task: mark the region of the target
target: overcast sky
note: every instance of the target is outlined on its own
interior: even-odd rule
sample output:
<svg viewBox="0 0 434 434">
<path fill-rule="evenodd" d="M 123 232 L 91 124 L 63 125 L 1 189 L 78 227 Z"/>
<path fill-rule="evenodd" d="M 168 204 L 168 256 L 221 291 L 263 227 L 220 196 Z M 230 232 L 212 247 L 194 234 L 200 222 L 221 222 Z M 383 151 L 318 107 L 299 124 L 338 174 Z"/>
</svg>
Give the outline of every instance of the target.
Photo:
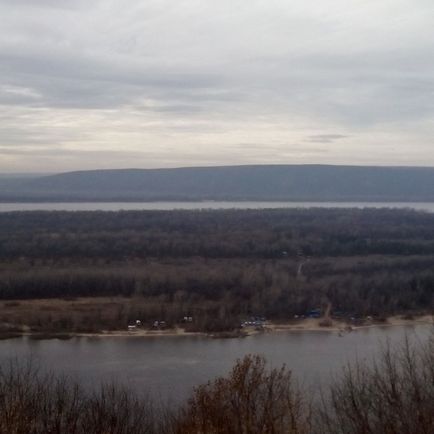
<svg viewBox="0 0 434 434">
<path fill-rule="evenodd" d="M 99 0 L 0 0 L 0 172 L 56 172 L 76 169 L 282 163 L 370 164 L 383 165 L 434 165 L 434 0 L 426 0 Z"/>
</svg>

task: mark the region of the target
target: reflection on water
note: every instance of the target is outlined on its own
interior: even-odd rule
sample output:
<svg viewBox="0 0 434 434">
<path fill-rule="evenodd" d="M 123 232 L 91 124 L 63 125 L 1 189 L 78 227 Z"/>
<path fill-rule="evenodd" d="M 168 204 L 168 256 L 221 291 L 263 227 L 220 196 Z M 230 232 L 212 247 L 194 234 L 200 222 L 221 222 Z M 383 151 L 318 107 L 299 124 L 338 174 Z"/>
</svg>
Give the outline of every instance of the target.
<svg viewBox="0 0 434 434">
<path fill-rule="evenodd" d="M 189 210 L 212 209 L 268 209 L 291 208 L 310 208 L 314 207 L 325 208 L 395 208 L 402 209 L 406 208 L 425 211 L 434 212 L 434 203 L 379 202 L 277 202 L 243 201 L 239 202 L 233 201 L 203 201 L 201 202 L 145 202 L 119 203 L 120 202 L 103 203 L 0 203 L 0 212 L 45 210 L 48 211 L 58 210 L 67 211 L 94 211 L 98 210 L 105 211 L 134 210 L 176 210 L 182 209 Z"/>
<path fill-rule="evenodd" d="M 114 381 L 125 384 L 141 392 L 146 392 L 164 400 L 178 401 L 186 398 L 193 387 L 229 371 L 236 359 L 250 353 L 263 354 L 273 366 L 287 365 L 302 382 L 313 385 L 325 381 L 345 363 L 356 358 L 369 360 L 387 341 L 398 342 L 407 334 L 414 340 L 426 341 L 433 328 L 426 324 L 412 327 L 391 327 L 362 329 L 341 337 L 335 332 L 280 332 L 264 334 L 241 339 L 211 339 L 197 336 L 171 337 L 114 337 L 74 338 L 70 340 L 34 340 L 27 338 L 12 339 L 0 342 L 0 362 L 4 363 L 12 357 L 22 361 L 31 356 L 41 367 L 71 375 L 85 385 L 95 385 L 103 381 Z"/>
</svg>

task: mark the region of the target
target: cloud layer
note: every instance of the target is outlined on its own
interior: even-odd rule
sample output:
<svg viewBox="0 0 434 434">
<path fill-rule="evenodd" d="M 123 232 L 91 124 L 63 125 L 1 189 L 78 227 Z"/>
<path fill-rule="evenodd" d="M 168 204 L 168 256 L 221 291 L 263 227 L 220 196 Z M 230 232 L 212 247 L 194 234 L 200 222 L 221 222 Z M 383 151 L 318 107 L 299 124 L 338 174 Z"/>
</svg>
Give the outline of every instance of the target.
<svg viewBox="0 0 434 434">
<path fill-rule="evenodd" d="M 308 0 L 219 0 L 131 0 L 125 3 L 118 0 L 28 0 L 22 1 L 0 0 L 0 172 L 49 171 L 118 167 L 165 167 L 199 165 L 265 163 L 305 163 L 434 165 L 434 5 L 431 0 L 330 0 L 323 2 Z"/>
</svg>

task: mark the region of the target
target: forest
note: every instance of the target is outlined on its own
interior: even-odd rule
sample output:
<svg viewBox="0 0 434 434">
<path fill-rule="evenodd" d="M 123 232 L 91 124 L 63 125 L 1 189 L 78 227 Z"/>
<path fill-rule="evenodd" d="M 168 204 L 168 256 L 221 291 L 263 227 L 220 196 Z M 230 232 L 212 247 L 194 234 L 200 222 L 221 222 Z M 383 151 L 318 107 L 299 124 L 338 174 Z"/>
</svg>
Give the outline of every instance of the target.
<svg viewBox="0 0 434 434">
<path fill-rule="evenodd" d="M 236 328 L 244 318 L 256 317 L 285 322 L 317 310 L 323 313 L 328 305 L 335 317 L 362 319 L 369 316 L 379 320 L 398 314 L 408 315 L 432 313 L 434 305 L 434 214 L 409 210 L 383 209 L 317 209 L 83 212 L 20 212 L 0 213 L 0 296 L 2 329 L 13 330 L 13 325 L 24 325 L 32 330 L 90 331 L 123 329 L 138 317 L 147 325 L 159 320 L 170 326 L 179 324 L 186 315 L 195 318 L 188 328 L 193 331 L 222 331 Z M 28 302 L 35 300 L 52 300 L 51 304 L 32 310 Z M 83 304 L 82 299 L 90 300 L 88 305 Z"/>
</svg>

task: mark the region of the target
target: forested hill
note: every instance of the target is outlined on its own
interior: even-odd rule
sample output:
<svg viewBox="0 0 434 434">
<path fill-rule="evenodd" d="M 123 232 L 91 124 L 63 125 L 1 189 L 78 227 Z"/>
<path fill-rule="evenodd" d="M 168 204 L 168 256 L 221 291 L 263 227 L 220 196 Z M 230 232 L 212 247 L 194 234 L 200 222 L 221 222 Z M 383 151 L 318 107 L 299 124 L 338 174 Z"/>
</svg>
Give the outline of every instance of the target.
<svg viewBox="0 0 434 434">
<path fill-rule="evenodd" d="M 266 200 L 323 201 L 434 201 L 434 168 L 306 165 L 258 165 L 253 166 L 198 167 L 194 168 L 159 169 L 131 169 L 80 171 L 33 178 L 11 179 L 0 179 L 0 201 L 18 200 L 23 201 L 112 201 L 169 200 Z"/>
</svg>

